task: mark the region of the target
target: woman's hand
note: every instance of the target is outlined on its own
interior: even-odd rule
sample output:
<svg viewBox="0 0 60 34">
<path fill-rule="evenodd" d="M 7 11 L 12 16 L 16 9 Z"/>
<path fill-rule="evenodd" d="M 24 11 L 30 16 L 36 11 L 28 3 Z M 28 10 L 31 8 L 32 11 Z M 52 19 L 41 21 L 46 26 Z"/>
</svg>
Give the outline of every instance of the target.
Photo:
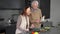
<svg viewBox="0 0 60 34">
<path fill-rule="evenodd" d="M 32 23 L 30 28 L 34 28 L 35 27 L 34 24 L 33 25 Z"/>
<path fill-rule="evenodd" d="M 26 29 L 27 33 L 29 30 L 30 29 Z"/>
</svg>

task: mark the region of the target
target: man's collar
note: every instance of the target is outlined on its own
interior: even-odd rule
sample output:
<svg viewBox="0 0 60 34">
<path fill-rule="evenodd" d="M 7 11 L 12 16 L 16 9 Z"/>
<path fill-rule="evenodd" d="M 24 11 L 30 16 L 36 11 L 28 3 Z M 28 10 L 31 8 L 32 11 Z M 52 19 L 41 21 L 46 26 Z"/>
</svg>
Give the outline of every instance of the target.
<svg viewBox="0 0 60 34">
<path fill-rule="evenodd" d="M 37 10 L 38 8 L 37 9 L 31 8 L 33 10 Z"/>
</svg>

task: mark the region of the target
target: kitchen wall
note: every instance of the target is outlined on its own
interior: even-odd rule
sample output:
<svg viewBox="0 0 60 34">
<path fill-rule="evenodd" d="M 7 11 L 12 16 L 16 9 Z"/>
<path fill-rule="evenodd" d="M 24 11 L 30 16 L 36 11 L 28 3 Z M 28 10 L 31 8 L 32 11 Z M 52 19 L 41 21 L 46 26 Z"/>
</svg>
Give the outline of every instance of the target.
<svg viewBox="0 0 60 34">
<path fill-rule="evenodd" d="M 51 21 L 53 21 L 53 26 L 57 26 L 58 24 L 59 22 L 60 24 L 60 0 L 51 0 L 50 3 L 50 8 L 51 6 L 50 10 L 51 8 L 50 12 L 50 16 L 51 18 L 50 17 Z"/>
<path fill-rule="evenodd" d="M 0 18 L 4 18 L 4 22 L 6 22 L 7 23 L 9 18 L 12 17 L 13 14 L 19 14 L 19 10 L 0 10 Z M 1 21 L 0 20 L 0 22 L 1 22 Z"/>
<path fill-rule="evenodd" d="M 12 14 L 13 15 L 13 14 L 19 14 L 19 11 L 21 13 L 21 9 L 24 7 L 25 4 L 24 4 L 24 0 L 0 0 L 0 18 L 4 18 L 5 19 L 4 22 L 7 22 L 9 17 L 10 18 Z M 14 9 L 14 10 L 11 10 L 11 9 Z M 20 10 L 17 10 L 17 9 L 20 9 Z M 5 10 L 5 8 L 7 9 Z M 1 20 L 0 23 L 1 23 Z M 14 9 L 14 8 L 16 8 Z M 2 9 L 1 9 L 2 8 Z M 15 9 L 16 9 L 16 10 Z"/>
<path fill-rule="evenodd" d="M 20 8 L 24 7 L 24 0 L 0 0 L 0 8 Z"/>
<path fill-rule="evenodd" d="M 58 22 L 60 22 L 60 0 L 50 0 L 50 19 L 51 19 L 51 21 L 53 21 L 53 26 L 57 26 Z M 10 8 L 13 7 L 13 8 L 16 8 L 16 7 L 19 8 L 19 7 L 21 8 L 24 7 L 24 0 L 21 0 L 20 3 L 17 0 L 14 0 L 15 1 L 11 0 L 12 2 L 7 2 L 8 0 L 5 0 L 5 2 L 3 1 L 3 2 L 1 2 L 2 0 L 0 0 L 0 7 L 7 7 L 7 8 L 10 7 Z M 7 21 L 8 18 L 13 14 L 18 14 L 19 12 L 18 10 L 0 10 L 0 17 L 2 17 L 5 18 L 5 21 Z M 8 4 L 5 3 L 7 2 Z M 18 4 L 20 4 L 19 6 Z M 16 1 L 17 1 L 17 2 Z M 3 2 L 4 2 L 4 3 Z M 10 5 L 9 4 L 10 4 Z"/>
</svg>

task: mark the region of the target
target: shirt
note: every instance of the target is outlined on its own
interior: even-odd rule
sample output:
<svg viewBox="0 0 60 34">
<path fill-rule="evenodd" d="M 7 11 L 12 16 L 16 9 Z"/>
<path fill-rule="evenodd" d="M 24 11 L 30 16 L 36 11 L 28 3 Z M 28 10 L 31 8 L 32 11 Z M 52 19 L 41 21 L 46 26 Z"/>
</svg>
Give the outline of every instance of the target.
<svg viewBox="0 0 60 34">
<path fill-rule="evenodd" d="M 31 9 L 30 21 L 32 25 L 33 23 L 36 28 L 40 27 L 40 22 L 42 15 L 41 11 L 38 7 L 37 9 Z"/>
</svg>

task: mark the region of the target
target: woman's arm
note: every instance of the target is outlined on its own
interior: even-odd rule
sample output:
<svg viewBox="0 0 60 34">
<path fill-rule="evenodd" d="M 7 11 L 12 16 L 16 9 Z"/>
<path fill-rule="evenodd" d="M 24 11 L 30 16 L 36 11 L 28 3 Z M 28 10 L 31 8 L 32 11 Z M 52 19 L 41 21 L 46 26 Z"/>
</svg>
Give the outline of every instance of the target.
<svg viewBox="0 0 60 34">
<path fill-rule="evenodd" d="M 19 16 L 17 20 L 16 28 L 19 29 L 20 29 L 19 26 L 20 28 L 21 22 L 21 16 Z"/>
</svg>

